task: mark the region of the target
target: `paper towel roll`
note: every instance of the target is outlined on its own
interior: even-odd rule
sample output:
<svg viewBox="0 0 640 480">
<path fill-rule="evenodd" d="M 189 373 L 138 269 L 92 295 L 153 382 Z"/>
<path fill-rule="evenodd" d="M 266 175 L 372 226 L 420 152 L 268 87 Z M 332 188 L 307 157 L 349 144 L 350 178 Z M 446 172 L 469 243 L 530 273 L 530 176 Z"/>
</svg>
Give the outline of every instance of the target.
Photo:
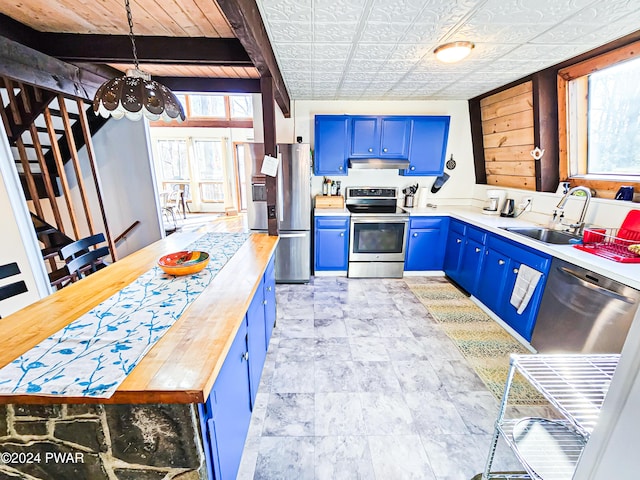
<svg viewBox="0 0 640 480">
<path fill-rule="evenodd" d="M 417 201 L 417 207 L 420 208 L 426 208 L 426 205 L 428 201 L 428 194 L 429 196 L 428 190 L 430 190 L 426 187 L 423 187 L 418 190 Z"/>
</svg>

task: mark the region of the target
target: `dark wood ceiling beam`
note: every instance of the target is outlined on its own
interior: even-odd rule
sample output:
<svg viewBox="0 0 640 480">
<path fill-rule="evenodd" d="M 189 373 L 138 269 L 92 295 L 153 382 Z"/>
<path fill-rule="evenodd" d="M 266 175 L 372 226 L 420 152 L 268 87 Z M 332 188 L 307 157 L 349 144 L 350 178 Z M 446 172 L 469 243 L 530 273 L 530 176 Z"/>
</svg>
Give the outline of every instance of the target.
<svg viewBox="0 0 640 480">
<path fill-rule="evenodd" d="M 234 38 L 177 37 L 155 36 L 136 36 L 135 41 L 139 63 L 207 65 L 218 65 L 252 67 L 253 63 L 239 40 Z M 75 62 L 108 63 L 133 63 L 131 39 L 125 35 L 111 35 L 52 33 L 41 33 L 38 42 L 42 52 L 64 61 Z"/>
<path fill-rule="evenodd" d="M 264 25 L 257 6 L 255 0 L 217 0 L 218 4 L 253 63 L 260 73 L 261 77 L 272 77 L 274 88 L 274 96 L 284 116 L 290 118 L 290 98 L 276 60 Z"/>
<path fill-rule="evenodd" d="M 4 76 L 14 80 L 66 95 L 92 100 L 97 89 L 108 78 L 103 77 L 74 65 L 67 63 L 5 37 L 0 36 L 0 76 Z"/>
<path fill-rule="evenodd" d="M 174 92 L 204 92 L 227 93 L 260 93 L 260 79 L 207 78 L 203 77 L 173 77 L 153 76 L 153 79 L 165 86 Z"/>
</svg>

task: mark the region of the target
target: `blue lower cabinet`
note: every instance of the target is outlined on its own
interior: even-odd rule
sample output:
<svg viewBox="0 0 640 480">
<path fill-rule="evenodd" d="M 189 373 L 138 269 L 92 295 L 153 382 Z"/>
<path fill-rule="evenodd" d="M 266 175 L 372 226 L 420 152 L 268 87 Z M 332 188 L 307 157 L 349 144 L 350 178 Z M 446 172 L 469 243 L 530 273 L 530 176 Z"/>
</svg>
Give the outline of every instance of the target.
<svg viewBox="0 0 640 480">
<path fill-rule="evenodd" d="M 264 314 L 265 324 L 266 348 L 268 348 L 272 334 L 276 321 L 276 315 L 277 311 L 276 306 L 276 287 L 274 263 L 274 258 L 272 258 L 266 270 L 263 281 L 264 293 Z"/>
<path fill-rule="evenodd" d="M 210 480 L 232 480 L 236 478 L 249 426 L 251 415 L 257 392 L 276 315 L 274 258 L 272 257 L 247 311 L 214 384 L 213 388 L 206 402 L 198 405 L 200 424 L 203 434 L 203 446 Z"/>
<path fill-rule="evenodd" d="M 484 254 L 484 244 L 467 236 L 463 244 L 460 263 L 457 278 L 454 278 L 458 284 L 470 294 L 475 295 L 480 276 L 480 271 Z"/>
<path fill-rule="evenodd" d="M 485 257 L 481 269 L 480 280 L 477 287 L 475 296 L 490 309 L 497 313 L 502 303 L 502 298 L 504 294 L 505 285 L 507 274 L 511 265 L 511 259 L 506 255 L 488 247 L 485 251 Z"/>
<path fill-rule="evenodd" d="M 464 244 L 466 231 L 466 224 L 453 219 L 450 220 L 449 229 L 447 237 L 443 267 L 444 272 L 451 278 L 456 280 L 459 274 L 462 252 L 462 248 Z"/>
<path fill-rule="evenodd" d="M 406 250 L 405 271 L 419 271 L 442 270 L 443 266 L 449 219 L 446 217 L 412 217 L 410 219 Z"/>
<path fill-rule="evenodd" d="M 530 342 L 550 265 L 550 257 L 543 253 L 539 252 L 496 235 L 490 235 L 487 243 L 488 255 L 482 269 L 482 279 L 499 287 L 499 292 L 486 299 L 479 294 L 478 298 L 490 308 L 504 321 L 524 338 Z M 521 313 L 517 312 L 517 307 L 511 304 L 511 298 L 521 265 L 526 265 L 541 273 L 542 275 L 526 307 Z"/>
<path fill-rule="evenodd" d="M 251 397 L 251 405 L 254 405 L 260 380 L 266 357 L 267 348 L 266 341 L 266 326 L 264 304 L 264 292 L 262 285 L 257 290 L 251 302 L 246 315 L 246 320 L 248 332 L 247 337 L 250 376 L 249 378 Z"/>
<path fill-rule="evenodd" d="M 315 217 L 314 224 L 314 238 L 315 244 L 314 267 L 314 271 L 346 271 L 348 266 L 349 216 L 332 217 L 326 216 Z"/>
<path fill-rule="evenodd" d="M 249 365 L 247 351 L 247 326 L 243 323 L 238 332 L 219 373 L 210 396 L 204 408 L 199 409 L 210 417 L 206 421 L 205 443 L 209 444 L 210 451 L 206 458 L 212 460 L 208 467 L 212 480 L 234 480 L 237 475 L 251 417 L 249 378 Z"/>
</svg>

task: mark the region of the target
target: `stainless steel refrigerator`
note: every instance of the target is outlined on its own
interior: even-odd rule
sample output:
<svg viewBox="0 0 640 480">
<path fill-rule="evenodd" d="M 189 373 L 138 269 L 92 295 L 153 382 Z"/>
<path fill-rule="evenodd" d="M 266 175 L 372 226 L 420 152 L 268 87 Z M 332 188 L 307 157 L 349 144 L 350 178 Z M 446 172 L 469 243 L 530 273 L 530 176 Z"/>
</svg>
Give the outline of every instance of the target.
<svg viewBox="0 0 640 480">
<path fill-rule="evenodd" d="M 310 280 L 311 260 L 311 193 L 310 189 L 311 173 L 310 144 L 277 144 L 279 163 L 277 178 L 277 195 L 276 210 L 280 240 L 277 249 L 275 259 L 275 269 L 276 281 L 280 283 L 306 283 Z M 264 157 L 264 144 L 253 143 L 247 145 L 246 166 L 247 182 L 251 187 L 247 207 L 248 226 L 250 230 L 266 232 L 268 228 L 266 198 L 265 175 L 260 174 Z"/>
</svg>

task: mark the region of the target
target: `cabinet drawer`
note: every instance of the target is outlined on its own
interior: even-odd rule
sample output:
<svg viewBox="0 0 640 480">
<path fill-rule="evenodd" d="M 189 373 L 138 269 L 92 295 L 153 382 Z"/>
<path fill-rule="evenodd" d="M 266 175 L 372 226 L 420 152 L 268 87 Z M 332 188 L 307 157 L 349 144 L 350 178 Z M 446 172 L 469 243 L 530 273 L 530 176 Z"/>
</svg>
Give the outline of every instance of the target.
<svg viewBox="0 0 640 480">
<path fill-rule="evenodd" d="M 348 228 L 349 222 L 349 216 L 343 217 L 316 217 L 315 220 L 316 224 L 316 228 Z"/>
<path fill-rule="evenodd" d="M 411 217 L 410 220 L 410 229 L 419 229 L 442 228 L 443 226 L 443 217 Z"/>
<path fill-rule="evenodd" d="M 490 249 L 497 251 L 512 259 L 517 269 L 518 264 L 524 264 L 543 273 L 548 273 L 550 258 L 543 253 L 534 251 L 523 245 L 513 243 L 508 240 L 492 235 L 488 238 L 488 245 Z"/>
<path fill-rule="evenodd" d="M 459 221 L 451 219 L 450 224 L 450 231 L 456 232 L 460 235 L 464 236 L 466 232 L 466 224 L 463 223 Z"/>
<path fill-rule="evenodd" d="M 474 227 L 468 226 L 466 231 L 466 235 L 468 239 L 473 240 L 479 243 L 484 245 L 486 238 L 486 232 L 483 230 L 478 229 Z"/>
</svg>

